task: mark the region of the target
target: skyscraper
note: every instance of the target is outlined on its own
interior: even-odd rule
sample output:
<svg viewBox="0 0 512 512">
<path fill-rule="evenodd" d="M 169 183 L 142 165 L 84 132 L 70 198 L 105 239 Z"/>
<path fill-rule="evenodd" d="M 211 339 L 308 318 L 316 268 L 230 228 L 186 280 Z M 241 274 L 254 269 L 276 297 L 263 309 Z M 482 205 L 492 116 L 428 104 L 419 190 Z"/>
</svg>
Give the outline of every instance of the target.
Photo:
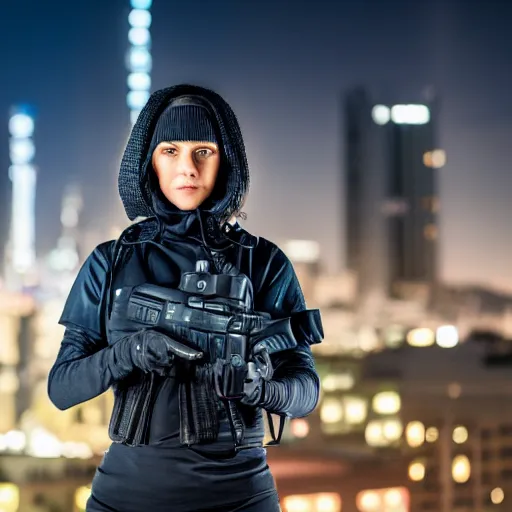
<svg viewBox="0 0 512 512">
<path fill-rule="evenodd" d="M 436 148 L 436 108 L 434 102 L 398 104 L 390 102 L 378 104 L 365 89 L 360 88 L 350 91 L 346 96 L 344 106 L 345 121 L 347 210 L 348 266 L 358 274 L 359 297 L 363 300 L 371 294 L 398 296 L 408 286 L 434 285 L 437 278 L 437 215 L 438 207 L 436 169 L 444 164 L 444 152 Z"/>
</svg>

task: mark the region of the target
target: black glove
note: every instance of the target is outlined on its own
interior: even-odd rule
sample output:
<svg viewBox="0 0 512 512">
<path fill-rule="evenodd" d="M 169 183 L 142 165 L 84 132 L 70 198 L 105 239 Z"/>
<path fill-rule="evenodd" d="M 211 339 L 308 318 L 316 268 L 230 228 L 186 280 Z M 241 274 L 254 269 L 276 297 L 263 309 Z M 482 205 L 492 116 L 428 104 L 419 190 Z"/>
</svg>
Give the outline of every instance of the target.
<svg viewBox="0 0 512 512">
<path fill-rule="evenodd" d="M 264 389 L 264 383 L 272 378 L 273 372 L 272 364 L 268 353 L 266 349 L 261 349 L 252 355 L 250 361 L 246 363 L 237 355 L 233 356 L 230 360 L 218 359 L 214 365 L 215 388 L 218 396 L 223 399 L 240 399 L 241 402 L 247 405 L 258 405 L 261 401 Z"/>
<path fill-rule="evenodd" d="M 262 402 L 265 388 L 265 383 L 271 380 L 273 373 L 273 367 L 268 353 L 266 349 L 260 350 L 252 356 L 252 360 L 247 365 L 247 372 L 244 384 L 241 402 L 247 405 L 252 405 L 257 406 Z"/>
<path fill-rule="evenodd" d="M 122 340 L 129 345 L 131 359 L 134 365 L 146 373 L 150 372 L 163 373 L 171 366 L 177 358 L 187 361 L 195 361 L 203 357 L 203 353 L 155 330 L 148 329 L 137 332 Z"/>
</svg>

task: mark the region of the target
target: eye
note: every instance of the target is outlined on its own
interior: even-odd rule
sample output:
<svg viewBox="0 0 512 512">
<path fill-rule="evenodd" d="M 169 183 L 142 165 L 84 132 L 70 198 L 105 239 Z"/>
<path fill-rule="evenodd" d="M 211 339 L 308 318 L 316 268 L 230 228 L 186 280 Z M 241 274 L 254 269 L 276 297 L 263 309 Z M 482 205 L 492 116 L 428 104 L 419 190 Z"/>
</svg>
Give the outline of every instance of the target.
<svg viewBox="0 0 512 512">
<path fill-rule="evenodd" d="M 165 154 L 174 155 L 176 154 L 176 148 L 168 147 L 163 150 L 164 155 Z"/>
<path fill-rule="evenodd" d="M 212 149 L 208 148 L 203 148 L 196 151 L 196 155 L 200 158 L 207 158 L 213 154 L 214 153 Z"/>
</svg>

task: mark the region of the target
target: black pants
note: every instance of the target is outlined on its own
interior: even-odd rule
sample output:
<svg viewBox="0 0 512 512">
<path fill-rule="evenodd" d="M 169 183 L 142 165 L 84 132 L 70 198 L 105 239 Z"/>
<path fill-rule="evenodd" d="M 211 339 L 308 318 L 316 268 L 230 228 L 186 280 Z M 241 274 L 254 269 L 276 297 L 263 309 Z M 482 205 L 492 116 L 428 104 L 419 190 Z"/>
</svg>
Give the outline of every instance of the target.
<svg viewBox="0 0 512 512">
<path fill-rule="evenodd" d="M 251 498 L 243 502 L 227 506 L 212 508 L 199 508 L 187 512 L 281 512 L 278 496 L 276 492 L 266 493 Z M 101 503 L 92 496 L 87 503 L 86 512 L 125 512 L 127 511 L 116 510 Z M 149 503 L 148 507 L 139 512 L 145 512 L 152 509 Z M 173 512 L 172 506 L 165 512 Z"/>
</svg>

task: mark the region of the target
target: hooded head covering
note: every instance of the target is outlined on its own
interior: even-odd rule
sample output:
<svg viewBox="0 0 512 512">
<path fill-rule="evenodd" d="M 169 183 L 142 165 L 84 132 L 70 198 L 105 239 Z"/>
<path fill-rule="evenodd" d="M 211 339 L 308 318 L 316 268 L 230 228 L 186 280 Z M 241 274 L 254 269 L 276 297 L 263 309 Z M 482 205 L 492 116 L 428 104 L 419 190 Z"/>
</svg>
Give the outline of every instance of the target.
<svg viewBox="0 0 512 512">
<path fill-rule="evenodd" d="M 138 217 L 148 217 L 159 216 L 161 212 L 155 206 L 155 182 L 151 164 L 152 152 L 158 143 L 174 136 L 186 141 L 190 137 L 201 137 L 218 143 L 221 156 L 220 168 L 215 188 L 212 194 L 200 208 L 204 211 L 208 211 L 219 223 L 228 219 L 240 209 L 249 185 L 249 172 L 245 150 L 240 128 L 235 115 L 228 103 L 218 94 L 208 89 L 192 85 L 179 85 L 154 92 L 141 112 L 133 128 L 122 159 L 118 183 L 120 196 L 129 219 L 133 220 Z M 177 208 L 167 202 L 167 207 L 178 212 Z"/>
</svg>

